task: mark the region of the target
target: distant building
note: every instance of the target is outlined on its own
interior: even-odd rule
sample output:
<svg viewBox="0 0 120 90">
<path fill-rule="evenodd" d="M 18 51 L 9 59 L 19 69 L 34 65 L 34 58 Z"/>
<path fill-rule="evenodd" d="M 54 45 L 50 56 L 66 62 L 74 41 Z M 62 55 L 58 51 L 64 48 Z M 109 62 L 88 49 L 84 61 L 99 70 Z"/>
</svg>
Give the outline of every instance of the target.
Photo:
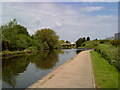
<svg viewBox="0 0 120 90">
<path fill-rule="evenodd" d="M 115 37 L 116 40 L 120 40 L 120 33 L 116 33 L 114 37 Z"/>
</svg>

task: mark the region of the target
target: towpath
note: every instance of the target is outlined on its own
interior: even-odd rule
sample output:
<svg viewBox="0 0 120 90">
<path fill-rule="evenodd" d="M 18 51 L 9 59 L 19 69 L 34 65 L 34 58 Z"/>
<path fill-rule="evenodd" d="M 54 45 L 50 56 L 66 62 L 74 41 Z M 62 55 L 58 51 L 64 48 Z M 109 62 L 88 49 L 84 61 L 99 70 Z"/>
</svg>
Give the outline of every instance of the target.
<svg viewBox="0 0 120 90">
<path fill-rule="evenodd" d="M 93 88 L 95 87 L 93 74 L 92 65 L 90 54 L 90 50 L 86 50 L 88 51 L 83 51 L 81 52 L 72 59 L 67 62 L 54 70 L 50 73 L 41 79 L 37 81 L 37 82 L 27 88 Z"/>
</svg>

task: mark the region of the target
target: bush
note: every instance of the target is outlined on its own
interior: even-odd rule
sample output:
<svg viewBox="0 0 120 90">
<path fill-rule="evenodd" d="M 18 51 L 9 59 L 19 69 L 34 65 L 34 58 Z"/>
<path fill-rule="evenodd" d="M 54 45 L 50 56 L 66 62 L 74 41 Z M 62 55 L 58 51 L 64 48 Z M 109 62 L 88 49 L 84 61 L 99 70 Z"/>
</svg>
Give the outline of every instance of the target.
<svg viewBox="0 0 120 90">
<path fill-rule="evenodd" d="M 94 41 L 88 41 L 83 43 L 81 46 L 85 48 L 93 48 L 99 45 L 101 43 L 97 40 L 92 40 Z"/>
<path fill-rule="evenodd" d="M 27 47 L 29 48 L 25 49 L 29 51 L 30 49 L 30 51 L 37 50 L 37 47 L 35 46 L 30 46 L 32 47 Z"/>
<path fill-rule="evenodd" d="M 95 51 L 99 52 L 104 59 L 105 57 L 106 61 L 107 59 L 109 63 L 114 66 L 120 70 L 120 63 L 119 65 L 120 61 L 118 57 L 118 48 L 114 46 L 109 43 L 110 44 L 107 43 L 105 44 L 101 44 L 95 48 Z"/>
<path fill-rule="evenodd" d="M 103 40 L 99 40 L 100 44 L 106 43 L 110 41 L 111 40 L 104 39 Z"/>
<path fill-rule="evenodd" d="M 120 40 L 111 40 L 110 43 L 115 46 L 118 47 L 116 46 L 120 45 Z"/>
</svg>

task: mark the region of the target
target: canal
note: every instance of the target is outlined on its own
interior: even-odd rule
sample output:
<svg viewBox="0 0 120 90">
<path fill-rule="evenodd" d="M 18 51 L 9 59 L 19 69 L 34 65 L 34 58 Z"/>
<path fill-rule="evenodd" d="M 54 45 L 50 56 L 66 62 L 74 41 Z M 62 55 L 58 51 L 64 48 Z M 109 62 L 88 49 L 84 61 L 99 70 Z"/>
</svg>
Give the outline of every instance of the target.
<svg viewBox="0 0 120 90">
<path fill-rule="evenodd" d="M 16 57 L 8 59 L 3 59 L 2 62 L 2 88 L 25 88 L 29 86 L 46 75 L 56 68 L 57 67 L 69 60 L 81 51 L 81 49 L 65 49 L 61 50 L 55 50 L 51 51 L 45 50 L 35 53 L 35 52 L 31 54 L 19 56 L 20 57 Z"/>
</svg>

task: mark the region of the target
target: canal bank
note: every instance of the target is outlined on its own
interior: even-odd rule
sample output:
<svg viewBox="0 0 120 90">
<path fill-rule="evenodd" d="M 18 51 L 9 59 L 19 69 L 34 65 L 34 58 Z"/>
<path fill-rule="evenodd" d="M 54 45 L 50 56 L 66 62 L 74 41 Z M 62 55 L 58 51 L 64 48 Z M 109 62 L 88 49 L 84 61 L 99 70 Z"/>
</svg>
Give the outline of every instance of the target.
<svg viewBox="0 0 120 90">
<path fill-rule="evenodd" d="M 88 51 L 83 51 L 70 60 L 68 61 L 64 64 L 60 66 L 47 75 L 30 86 L 27 88 L 93 88 L 95 87 L 94 78 L 92 67 L 92 64 L 90 54 L 90 50 L 86 50 Z"/>
<path fill-rule="evenodd" d="M 26 88 L 37 81 L 42 78 L 55 69 L 69 60 L 81 51 L 80 49 L 62 49 L 61 51 L 57 50 L 50 51 L 46 50 L 40 51 L 41 52 L 36 52 L 28 54 L 26 54 L 19 56 L 11 58 L 6 58 L 2 60 L 2 87 L 5 88 Z M 10 78 L 11 77 L 13 78 Z"/>
<path fill-rule="evenodd" d="M 34 52 L 38 52 L 39 51 L 31 50 L 32 51 L 29 50 L 27 51 L 4 51 L 0 52 L 0 57 L 4 58 L 2 59 L 8 58 L 12 58 L 23 55 L 28 54 L 30 54 Z"/>
</svg>

